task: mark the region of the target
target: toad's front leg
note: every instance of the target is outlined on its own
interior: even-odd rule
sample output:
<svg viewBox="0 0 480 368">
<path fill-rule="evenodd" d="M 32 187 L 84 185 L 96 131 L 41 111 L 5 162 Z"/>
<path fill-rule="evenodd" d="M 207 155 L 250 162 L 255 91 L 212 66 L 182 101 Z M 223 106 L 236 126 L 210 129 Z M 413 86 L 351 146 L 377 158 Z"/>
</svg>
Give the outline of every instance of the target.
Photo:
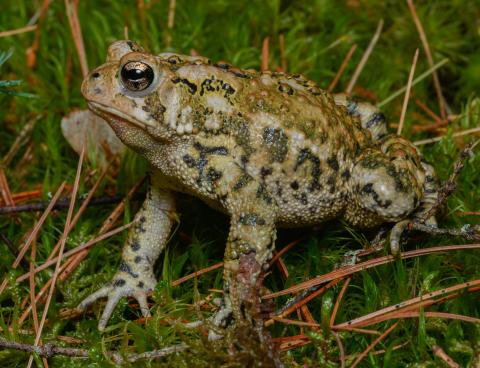
<svg viewBox="0 0 480 368">
<path fill-rule="evenodd" d="M 134 219 L 134 224 L 130 230 L 122 254 L 122 260 L 118 271 L 110 282 L 83 300 L 77 308 L 84 309 L 99 298 L 107 297 L 108 301 L 98 324 L 99 330 L 103 330 L 119 300 L 123 297 L 130 296 L 135 298 L 139 303 L 143 316 L 149 316 L 149 310 L 147 302 L 147 293 L 154 289 L 156 281 L 153 271 L 153 267 L 168 238 L 173 222 L 173 213 L 175 206 L 174 198 L 172 193 L 161 188 L 158 181 L 158 177 L 152 174 L 151 184 L 144 202 Z"/>
<path fill-rule="evenodd" d="M 225 201 L 231 216 L 230 232 L 228 237 L 224 260 L 224 278 L 225 304 L 223 313 L 219 313 L 218 319 L 230 313 L 236 321 L 246 318 L 250 320 L 254 320 L 260 305 L 261 274 L 268 266 L 268 261 L 272 256 L 276 236 L 275 221 L 277 210 L 275 201 L 268 193 L 263 185 L 252 180 L 239 188 L 235 186 Z"/>
</svg>

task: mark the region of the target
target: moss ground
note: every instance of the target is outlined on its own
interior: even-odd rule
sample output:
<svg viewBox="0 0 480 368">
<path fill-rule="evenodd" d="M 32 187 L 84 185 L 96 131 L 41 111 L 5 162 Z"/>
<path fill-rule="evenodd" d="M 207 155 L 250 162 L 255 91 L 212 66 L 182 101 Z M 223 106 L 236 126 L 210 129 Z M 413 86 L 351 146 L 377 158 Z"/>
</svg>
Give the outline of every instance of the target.
<svg viewBox="0 0 480 368">
<path fill-rule="evenodd" d="M 177 1 L 174 27 L 168 31 L 168 1 L 126 1 L 84 0 L 79 2 L 79 15 L 89 67 L 103 63 L 109 42 L 124 38 L 124 27 L 128 27 L 129 37 L 154 52 L 171 51 L 189 54 L 192 49 L 215 60 L 227 60 L 244 68 L 260 68 L 262 40 L 270 36 L 270 67 L 275 70 L 280 64 L 279 34 L 284 36 L 288 72 L 304 74 L 326 89 L 353 43 L 359 44 L 335 91 L 343 91 L 382 17 L 385 23 L 383 32 L 358 81 L 354 95 L 375 103 L 385 99 L 406 84 L 415 48 L 421 49 L 415 75 L 425 72 L 429 66 L 407 4 L 401 1 L 357 0 L 280 1 L 276 0 L 246 2 L 229 0 Z M 106 332 L 102 334 L 96 330 L 96 322 L 103 305 L 97 302 L 92 312 L 74 319 L 60 317 L 60 310 L 74 307 L 87 295 L 110 278 L 118 265 L 125 232 L 95 246 L 73 275 L 57 287 L 43 335 L 44 342 L 87 349 L 91 353 L 88 361 L 58 356 L 48 359 L 51 367 L 109 366 L 113 364 L 101 353 L 106 350 L 118 350 L 123 353 L 148 351 L 185 341 L 195 347 L 192 351 L 137 365 L 162 366 L 242 366 L 246 362 L 230 360 L 221 346 L 203 344 L 201 333 L 182 329 L 173 320 L 195 320 L 211 312 L 212 304 L 209 300 L 200 312 L 191 306 L 211 294 L 210 289 L 221 289 L 221 268 L 172 289 L 169 281 L 221 261 L 228 227 L 228 220 L 192 198 L 182 198 L 179 225 L 157 267 L 158 284 L 153 297 L 153 318 L 144 325 L 134 321 L 140 316 L 138 309 L 124 300 L 116 310 Z M 41 188 L 41 199 L 48 200 L 64 179 L 73 184 L 78 157 L 61 135 L 60 119 L 74 108 L 87 107 L 79 91 L 82 76 L 63 1 L 53 1 L 38 26 L 40 31 L 0 38 L 0 51 L 13 50 L 13 54 L 0 69 L 0 80 L 24 80 L 18 90 L 34 94 L 36 98 L 18 97 L 0 93 L 0 158 L 6 154 L 24 125 L 40 117 L 28 141 L 4 169 L 12 194 Z M 439 115 L 436 95 L 431 76 L 415 86 L 408 109 L 404 135 L 413 141 L 448 134 L 442 141 L 420 147 L 425 156 L 435 167 L 441 179 L 447 179 L 460 149 L 471 137 L 452 139 L 452 132 L 479 127 L 480 100 L 477 95 L 480 88 L 480 5 L 475 1 L 418 1 L 417 12 L 425 29 L 435 63 L 447 57 L 450 61 L 439 70 L 440 83 L 452 115 L 460 115 L 443 131 L 417 132 L 415 127 L 434 123 L 414 101 L 418 99 Z M 381 266 L 354 274 L 335 320 L 342 322 L 435 290 L 480 278 L 480 252 L 470 250 L 431 255 Z M 480 363 L 480 325 L 451 319 L 426 318 L 422 310 L 419 318 L 401 319 L 399 324 L 374 350 L 387 349 L 383 354 L 369 354 L 360 362 L 360 367 L 442 367 L 446 363 L 433 353 L 437 344 L 462 367 Z M 289 271 L 289 279 L 283 280 L 277 269 L 273 269 L 265 283 L 270 290 L 278 290 L 332 270 L 346 252 L 364 247 L 373 234 L 363 234 L 335 221 L 316 229 L 280 231 L 277 250 L 299 237 L 303 240 L 283 257 Z M 341 288 L 339 284 L 308 304 L 314 317 L 323 327 L 316 331 L 303 329 L 313 343 L 284 353 L 283 358 L 292 366 L 340 367 L 338 346 L 327 328 L 332 308 Z M 11 267 L 15 257 L 0 242 L 0 275 L 10 279 L 10 287 L 0 295 L 0 335 L 11 340 L 33 343 L 34 335 L 21 333 L 17 322 L 24 309 L 20 304 L 29 293 L 28 282 L 16 285 L 11 280 L 27 270 L 21 265 L 15 272 Z M 464 216 L 463 211 L 480 211 L 480 153 L 468 160 L 459 180 L 459 187 L 449 199 L 439 224 L 446 227 L 460 227 L 465 223 L 480 224 L 479 214 Z M 127 154 L 115 176 L 108 176 L 97 193 L 125 194 L 143 174 L 146 162 L 132 154 Z M 0 7 L 0 31 L 23 27 L 41 6 L 41 0 L 2 0 Z M 67 250 L 91 238 L 114 206 L 102 206 L 87 210 L 68 238 Z M 63 230 L 67 211 L 57 211 L 47 219 L 37 241 L 37 265 L 45 261 Z M 38 217 L 36 213 L 25 212 L 14 217 L 0 216 L 0 232 L 17 246 Z M 479 293 L 465 293 L 460 297 L 432 307 L 427 310 L 454 313 L 480 318 Z M 349 363 L 377 337 L 355 332 L 341 332 Z M 409 250 L 437 245 L 462 244 L 462 239 L 418 235 L 404 246 Z M 24 352 L 0 349 L 0 362 L 3 367 L 23 366 L 29 358 Z M 381 107 L 392 125 L 399 120 L 403 94 Z M 299 335 L 299 327 L 277 323 L 269 329 L 273 337 Z M 37 36 L 36 66 L 28 67 L 26 55 Z M 50 268 L 36 277 L 37 291 L 53 276 Z M 139 204 L 133 200 L 118 225 L 128 222 Z M 369 327 L 383 332 L 395 321 L 387 321 Z M 99 175 L 94 163 L 88 162 L 83 171 Z M 92 184 L 82 179 L 79 193 L 86 193 Z M 33 329 L 32 318 L 25 320 L 22 329 Z M 80 344 L 71 344 L 64 336 L 82 340 Z M 287 301 L 284 297 L 276 299 L 277 308 Z"/>
</svg>

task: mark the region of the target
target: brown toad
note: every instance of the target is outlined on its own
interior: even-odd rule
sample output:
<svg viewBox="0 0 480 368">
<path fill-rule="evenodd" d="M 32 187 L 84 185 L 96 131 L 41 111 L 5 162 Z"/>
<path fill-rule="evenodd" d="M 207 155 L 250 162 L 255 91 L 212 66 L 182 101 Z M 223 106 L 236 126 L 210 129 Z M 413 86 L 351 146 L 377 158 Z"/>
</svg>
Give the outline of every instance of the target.
<svg viewBox="0 0 480 368">
<path fill-rule="evenodd" d="M 253 296 L 260 272 L 266 268 L 274 247 L 277 226 L 306 226 L 341 217 L 354 226 L 367 229 L 383 223 L 394 223 L 390 238 L 392 252 L 398 252 L 400 236 L 409 220 L 421 217 L 430 209 L 437 196 L 437 186 L 434 172 L 411 143 L 399 136 L 388 134 L 383 115 L 369 104 L 354 102 L 343 96 L 327 93 L 300 75 L 243 70 L 222 62 L 213 65 L 207 58 L 170 54 L 151 55 L 131 41 L 117 41 L 110 46 L 106 63 L 90 73 L 83 83 L 82 90 L 91 110 L 105 119 L 124 143 L 147 159 L 152 167 L 150 187 L 144 204 L 135 217 L 136 224 L 130 231 L 123 253 L 120 269 L 111 282 L 84 300 L 79 306 L 83 309 L 100 297 L 108 297 L 107 305 L 99 322 L 99 328 L 103 329 L 120 298 L 131 295 L 137 299 L 144 315 L 149 315 L 146 296 L 156 284 L 152 266 L 165 245 L 173 222 L 169 212 L 174 210 L 174 192 L 182 192 L 195 196 L 231 217 L 231 222 L 224 260 L 225 305 L 216 319 L 217 323 L 231 312 L 237 313 L 243 303 Z M 432 217 L 428 223 L 436 224 Z"/>
</svg>

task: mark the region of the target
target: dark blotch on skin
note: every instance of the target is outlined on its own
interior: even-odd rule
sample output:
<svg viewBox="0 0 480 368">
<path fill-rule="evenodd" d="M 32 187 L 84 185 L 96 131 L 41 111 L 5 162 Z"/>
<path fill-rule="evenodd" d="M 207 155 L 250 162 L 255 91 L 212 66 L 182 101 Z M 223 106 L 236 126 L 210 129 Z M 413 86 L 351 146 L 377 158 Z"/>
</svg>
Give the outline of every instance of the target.
<svg viewBox="0 0 480 368">
<path fill-rule="evenodd" d="M 138 232 L 142 232 L 142 233 L 146 232 L 145 226 L 146 218 L 143 216 L 141 216 L 135 226 L 135 228 Z"/>
<path fill-rule="evenodd" d="M 133 272 L 128 264 L 124 261 L 122 261 L 120 265 L 119 270 L 128 274 L 134 278 L 138 278 L 139 275 Z"/>
<path fill-rule="evenodd" d="M 297 190 L 299 189 L 299 185 L 297 181 L 292 181 L 290 185 L 293 190 Z"/>
<path fill-rule="evenodd" d="M 232 65 L 226 62 L 220 61 L 216 63 L 215 66 L 224 70 L 228 70 Z"/>
<path fill-rule="evenodd" d="M 385 202 L 381 201 L 378 194 L 373 188 L 374 183 L 367 183 L 361 190 L 362 194 L 370 194 L 380 208 L 387 208 L 392 204 L 392 200 L 386 200 Z"/>
<path fill-rule="evenodd" d="M 328 166 L 329 165 L 334 171 L 338 171 L 339 169 L 339 164 L 337 158 L 334 156 L 333 156 L 327 159 Z"/>
<path fill-rule="evenodd" d="M 263 138 L 264 142 L 268 148 L 269 154 L 270 162 L 283 162 L 285 159 L 288 152 L 288 138 L 282 129 L 272 128 L 264 128 Z"/>
<path fill-rule="evenodd" d="M 242 78 L 250 78 L 250 76 L 244 73 L 239 70 L 236 70 L 232 69 L 231 72 L 236 76 Z"/>
<path fill-rule="evenodd" d="M 187 161 L 185 161 L 187 155 L 184 156 L 183 159 L 187 164 L 194 165 L 190 167 L 197 167 L 199 175 L 196 182 L 200 185 L 203 179 L 205 179 L 204 174 L 204 169 L 208 163 L 207 155 L 219 155 L 223 156 L 228 155 L 228 148 L 221 146 L 211 146 L 213 147 L 204 146 L 198 142 L 193 143 L 194 148 L 199 151 L 199 156 L 198 160 L 191 159 L 187 157 Z M 213 173 L 212 171 L 210 179 L 207 172 L 206 178 L 211 184 L 213 178 L 217 176 L 219 177 L 216 180 L 222 175 L 218 172 Z"/>
<path fill-rule="evenodd" d="M 137 256 L 134 258 L 134 262 L 138 264 L 139 263 L 142 261 L 142 257 L 141 256 Z"/>
<path fill-rule="evenodd" d="M 232 189 L 233 191 L 237 191 L 248 184 L 252 179 L 252 177 L 248 175 L 244 175 L 240 177 L 240 178 L 234 185 Z"/>
<path fill-rule="evenodd" d="M 347 169 L 343 171 L 341 175 L 345 180 L 349 180 L 351 176 L 350 171 Z"/>
<path fill-rule="evenodd" d="M 160 99 L 156 93 L 152 93 L 145 98 L 145 105 L 148 106 L 149 113 L 150 111 L 150 116 L 155 120 L 160 122 L 163 121 L 163 116 L 166 109 L 160 102 Z"/>
<path fill-rule="evenodd" d="M 382 123 L 385 121 L 385 117 L 383 113 L 377 112 L 378 113 L 374 113 L 371 119 L 367 121 L 365 127 L 368 129 L 380 123 Z"/>
<path fill-rule="evenodd" d="M 290 85 L 282 83 L 280 83 L 278 87 L 278 90 L 281 92 L 289 94 L 287 95 L 292 95 L 294 94 L 294 90 L 293 89 Z"/>
<path fill-rule="evenodd" d="M 207 169 L 206 180 L 209 186 L 209 191 L 214 191 L 214 183 L 222 177 L 222 172 L 218 171 L 211 167 Z"/>
<path fill-rule="evenodd" d="M 252 226 L 261 225 L 265 225 L 266 221 L 262 218 L 256 214 L 252 213 L 245 213 L 240 215 L 239 222 L 243 225 Z"/>
<path fill-rule="evenodd" d="M 257 195 L 256 193 L 257 198 L 260 198 L 268 204 L 271 204 L 272 202 L 272 198 L 269 194 L 266 188 L 262 183 L 258 188 L 257 191 Z"/>
<path fill-rule="evenodd" d="M 220 146 L 216 146 L 210 147 L 201 145 L 199 142 L 195 142 L 193 146 L 196 149 L 202 154 L 202 153 L 206 155 L 208 154 L 223 155 L 228 155 L 228 150 L 226 147 Z"/>
<path fill-rule="evenodd" d="M 193 95 L 196 93 L 197 89 L 197 85 L 194 83 L 185 78 L 181 78 L 175 77 L 177 78 L 173 78 L 172 81 L 174 84 L 181 83 L 187 87 L 189 92 Z"/>
<path fill-rule="evenodd" d="M 405 170 L 401 170 L 401 168 L 398 172 L 393 165 L 388 165 L 386 168 L 387 174 L 394 179 L 395 183 L 395 188 L 397 192 L 406 193 L 408 192 L 409 185 L 405 185 L 401 178 L 407 179 L 408 178 L 408 174 Z"/>
<path fill-rule="evenodd" d="M 170 56 L 167 60 L 169 63 L 175 65 L 175 64 L 179 64 L 183 63 L 183 60 L 181 58 L 176 55 L 171 55 L 173 56 Z"/>
<path fill-rule="evenodd" d="M 140 245 L 138 242 L 139 241 L 133 241 L 130 245 L 131 249 L 136 252 L 137 251 L 139 250 L 141 246 Z"/>
<path fill-rule="evenodd" d="M 207 92 L 218 92 L 221 90 L 224 92 L 223 97 L 227 99 L 230 103 L 230 97 L 235 93 L 235 89 L 228 83 L 222 80 L 216 79 L 213 75 L 212 77 L 203 81 L 200 86 L 200 91 L 199 93 L 201 97 Z"/>
<path fill-rule="evenodd" d="M 260 173 L 263 180 L 265 180 L 266 176 L 268 176 L 272 174 L 272 169 L 267 167 L 262 167 Z"/>
<path fill-rule="evenodd" d="M 183 156 L 183 160 L 187 165 L 188 167 L 192 168 L 196 166 L 196 160 L 191 156 L 187 154 Z"/>
<path fill-rule="evenodd" d="M 293 197 L 303 205 L 308 205 L 308 201 L 307 194 L 305 193 L 301 193 L 300 195 L 298 194 L 294 194 Z"/>
<path fill-rule="evenodd" d="M 315 190 L 320 189 L 320 177 L 321 173 L 320 164 L 320 160 L 317 156 L 313 155 L 311 151 L 307 148 L 300 150 L 300 152 L 295 165 L 294 170 L 295 171 L 308 160 L 311 162 L 312 166 L 311 170 L 312 180 L 308 188 L 309 191 L 312 192 Z"/>
<path fill-rule="evenodd" d="M 137 285 L 139 288 L 143 288 L 144 286 L 144 282 L 140 281 L 140 283 L 139 281 Z"/>
<path fill-rule="evenodd" d="M 125 285 L 126 281 L 123 279 L 115 279 L 112 284 L 115 287 L 120 287 L 124 285 Z"/>
</svg>

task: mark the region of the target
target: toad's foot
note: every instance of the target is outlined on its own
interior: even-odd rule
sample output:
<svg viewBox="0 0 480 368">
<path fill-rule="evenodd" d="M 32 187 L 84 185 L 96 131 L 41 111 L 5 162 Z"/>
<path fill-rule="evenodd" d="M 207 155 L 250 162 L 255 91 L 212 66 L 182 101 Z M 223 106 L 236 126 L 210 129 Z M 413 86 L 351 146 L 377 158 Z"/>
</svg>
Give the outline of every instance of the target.
<svg viewBox="0 0 480 368">
<path fill-rule="evenodd" d="M 223 304 L 220 308 L 210 319 L 210 324 L 212 325 L 209 331 L 208 336 L 208 341 L 213 341 L 218 340 L 224 337 L 224 333 L 223 335 L 220 330 L 225 328 L 231 323 L 232 319 L 232 309 Z"/>
<path fill-rule="evenodd" d="M 106 297 L 108 298 L 107 303 L 98 324 L 98 329 L 103 332 L 116 306 L 122 297 L 133 297 L 138 301 L 143 317 L 149 317 L 150 313 L 147 301 L 147 294 L 154 289 L 156 283 L 155 279 L 152 275 L 148 277 L 124 277 L 126 276 L 123 272 L 119 272 L 113 279 L 112 281 L 86 298 L 76 307 L 81 310 L 85 310 L 89 305 L 93 303 L 98 299 Z"/>
<path fill-rule="evenodd" d="M 415 219 L 409 219 L 401 221 L 395 224 L 391 231 L 390 236 L 390 249 L 393 256 L 400 256 L 400 246 L 402 235 L 408 231 L 413 230 L 418 230 L 429 233 L 433 234 L 438 233 L 432 230 L 438 229 L 436 220 L 434 217 L 430 217 L 423 225 Z M 424 229 L 432 229 L 431 233 Z M 420 228 L 420 224 L 424 226 L 424 228 Z M 419 225 L 416 228 L 415 224 Z"/>
</svg>

